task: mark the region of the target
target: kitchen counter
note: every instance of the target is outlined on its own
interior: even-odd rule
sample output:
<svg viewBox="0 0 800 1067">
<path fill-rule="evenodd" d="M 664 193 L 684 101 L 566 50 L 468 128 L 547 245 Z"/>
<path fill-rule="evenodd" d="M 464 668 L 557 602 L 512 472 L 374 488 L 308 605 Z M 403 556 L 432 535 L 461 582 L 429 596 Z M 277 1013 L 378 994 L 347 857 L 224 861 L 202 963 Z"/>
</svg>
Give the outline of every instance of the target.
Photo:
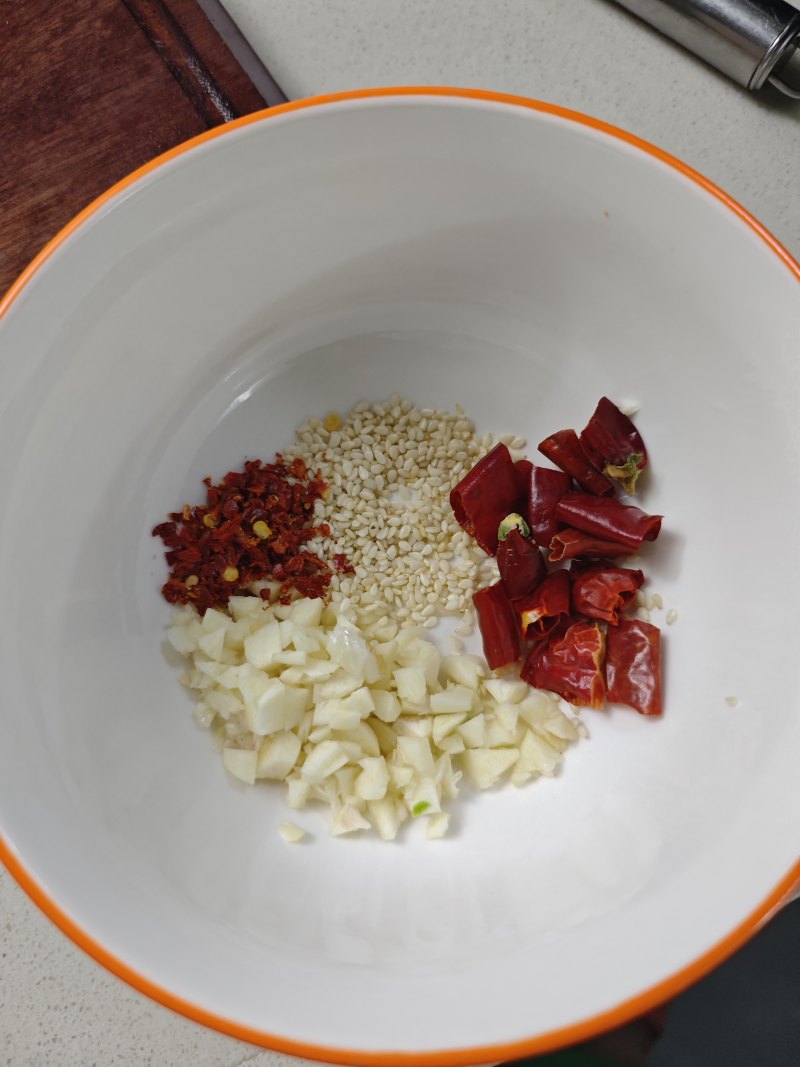
<svg viewBox="0 0 800 1067">
<path fill-rule="evenodd" d="M 538 98 L 594 115 L 643 137 L 687 162 L 726 190 L 762 221 L 796 258 L 800 254 L 800 105 L 771 90 L 756 95 L 745 92 L 607 0 L 308 0 L 227 0 L 227 9 L 290 99 L 365 86 L 423 84 L 484 88 Z M 35 908 L 6 872 L 0 868 L 0 1061 L 13 1067 L 79 1067 L 151 1064 L 158 1067 L 285 1067 L 303 1062 L 247 1045 L 194 1024 L 141 996 L 82 953 Z"/>
</svg>

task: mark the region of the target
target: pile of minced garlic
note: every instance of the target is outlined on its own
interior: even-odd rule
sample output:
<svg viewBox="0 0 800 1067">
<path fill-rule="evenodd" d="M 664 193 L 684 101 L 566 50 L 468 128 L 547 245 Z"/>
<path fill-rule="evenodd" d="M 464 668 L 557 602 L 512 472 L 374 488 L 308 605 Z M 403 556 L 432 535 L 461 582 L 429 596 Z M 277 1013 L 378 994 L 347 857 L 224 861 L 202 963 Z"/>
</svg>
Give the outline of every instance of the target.
<svg viewBox="0 0 800 1067">
<path fill-rule="evenodd" d="M 288 458 L 301 457 L 312 470 L 319 469 L 329 486 L 327 498 L 316 502 L 315 521 L 329 523 L 331 537 L 308 547 L 325 559 L 342 552 L 355 568 L 355 574 L 333 576 L 334 601 L 347 597 L 357 612 L 374 620 L 386 615 L 400 621 L 406 620 L 431 628 L 439 615 L 467 616 L 466 632 L 472 622 L 472 592 L 498 579 L 496 565 L 456 523 L 449 502 L 449 492 L 495 443 L 490 433 L 480 438 L 458 405 L 454 412 L 418 408 L 396 396 L 384 404 L 359 404 L 343 419 L 334 412 L 325 419 L 311 419 L 297 431 L 295 444 L 283 453 Z M 498 439 L 514 450 L 525 448 L 525 439 L 508 435 Z"/>
<path fill-rule="evenodd" d="M 210 608 L 202 619 L 192 606 L 179 609 L 166 636 L 174 648 L 193 664 L 181 681 L 200 695 L 194 712 L 198 722 L 216 733 L 227 771 L 249 785 L 266 778 L 286 782 L 288 807 L 302 810 L 310 800 L 329 805 L 333 835 L 374 828 L 384 840 L 393 840 L 405 819 L 424 818 L 429 838 L 443 837 L 449 827 L 448 803 L 456 798 L 462 773 L 474 788 L 486 789 L 505 779 L 518 787 L 537 775 L 553 775 L 568 744 L 586 731 L 581 723 L 564 713 L 554 695 L 533 690 L 517 678 L 495 676 L 478 656 L 441 654 L 422 628 L 386 618 L 358 626 L 352 605 L 345 599 L 337 604 L 302 598 L 288 605 L 267 602 L 258 596 L 230 598 L 228 614 Z M 294 823 L 283 823 L 281 833 L 287 841 L 298 841 L 305 832 Z"/>
</svg>

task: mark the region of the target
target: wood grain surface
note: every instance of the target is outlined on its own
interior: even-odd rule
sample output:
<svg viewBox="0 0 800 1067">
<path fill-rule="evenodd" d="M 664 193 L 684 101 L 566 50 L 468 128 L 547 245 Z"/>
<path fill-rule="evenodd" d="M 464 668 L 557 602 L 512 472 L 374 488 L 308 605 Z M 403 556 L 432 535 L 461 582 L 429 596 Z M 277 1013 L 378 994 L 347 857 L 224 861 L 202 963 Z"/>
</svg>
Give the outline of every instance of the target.
<svg viewBox="0 0 800 1067">
<path fill-rule="evenodd" d="M 264 100 L 194 0 L 0 0 L 0 296 L 51 236 L 97 195 L 149 159 L 206 129 L 265 106 Z"/>
</svg>

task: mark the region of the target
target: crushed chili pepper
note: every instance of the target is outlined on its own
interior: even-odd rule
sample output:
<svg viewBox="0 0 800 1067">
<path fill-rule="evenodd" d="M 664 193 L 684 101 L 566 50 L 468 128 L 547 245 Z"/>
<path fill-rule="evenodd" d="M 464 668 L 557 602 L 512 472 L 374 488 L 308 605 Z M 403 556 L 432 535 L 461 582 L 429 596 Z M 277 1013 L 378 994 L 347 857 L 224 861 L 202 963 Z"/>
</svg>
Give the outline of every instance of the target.
<svg viewBox="0 0 800 1067">
<path fill-rule="evenodd" d="M 304 547 L 314 537 L 326 537 L 331 533 L 328 524 L 313 525 L 314 502 L 324 496 L 328 488 L 318 472 L 311 472 L 300 457 L 288 462 L 278 453 L 273 463 L 252 460 L 245 462 L 243 471 L 230 471 L 217 485 L 206 477 L 207 504 L 193 507 L 185 506 L 151 531 L 164 542 L 170 575 L 161 592 L 169 604 L 193 604 L 202 615 L 209 607 L 224 608 L 232 595 L 248 594 L 251 582 L 270 580 L 281 582 L 277 597 L 283 604 L 291 600 L 292 590 L 307 598 L 325 597 L 333 572 L 328 563 Z M 339 573 L 353 573 L 347 557 L 337 553 L 332 566 Z"/>
<path fill-rule="evenodd" d="M 344 554 L 340 553 L 336 553 L 333 557 L 333 567 L 336 572 L 342 574 L 355 574 L 355 569 L 352 564 Z"/>
</svg>

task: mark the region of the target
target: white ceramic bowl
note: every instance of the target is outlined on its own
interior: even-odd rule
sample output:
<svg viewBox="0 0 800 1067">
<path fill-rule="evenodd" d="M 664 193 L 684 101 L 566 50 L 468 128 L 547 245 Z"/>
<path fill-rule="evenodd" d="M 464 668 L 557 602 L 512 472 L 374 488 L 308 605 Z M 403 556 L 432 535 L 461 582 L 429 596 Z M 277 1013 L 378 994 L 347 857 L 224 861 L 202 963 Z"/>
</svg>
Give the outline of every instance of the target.
<svg viewBox="0 0 800 1067">
<path fill-rule="evenodd" d="M 5 862 L 48 914 L 93 955 L 137 987 L 204 1023 L 273 1047 L 346 1062 L 470 1063 L 554 1047 L 622 1021 L 684 987 L 750 935 L 797 879 L 800 727 L 796 639 L 800 372 L 798 267 L 757 224 L 719 191 L 664 154 L 597 122 L 524 100 L 434 90 L 378 92 L 304 103 L 245 120 L 170 154 L 103 198 L 49 248 L 6 301 L 0 335 L 0 520 L 2 731 L 0 735 L 0 812 Z M 291 849 L 275 833 L 286 813 L 280 788 L 239 789 L 226 776 L 163 654 L 162 555 L 149 530 L 170 508 L 197 497 L 201 475 L 219 475 L 246 455 L 272 456 L 304 417 L 396 392 L 430 405 L 461 403 L 482 428 L 542 436 L 585 420 L 601 394 L 638 399 L 653 469 L 643 506 L 668 518 L 647 570 L 679 622 L 667 631 L 666 716 L 653 722 L 626 711 L 586 714 L 593 737 L 571 752 L 559 779 L 464 800 L 453 839 L 434 844 L 411 834 L 400 844 L 327 838 L 323 814 L 311 817 L 314 841 Z"/>
</svg>

